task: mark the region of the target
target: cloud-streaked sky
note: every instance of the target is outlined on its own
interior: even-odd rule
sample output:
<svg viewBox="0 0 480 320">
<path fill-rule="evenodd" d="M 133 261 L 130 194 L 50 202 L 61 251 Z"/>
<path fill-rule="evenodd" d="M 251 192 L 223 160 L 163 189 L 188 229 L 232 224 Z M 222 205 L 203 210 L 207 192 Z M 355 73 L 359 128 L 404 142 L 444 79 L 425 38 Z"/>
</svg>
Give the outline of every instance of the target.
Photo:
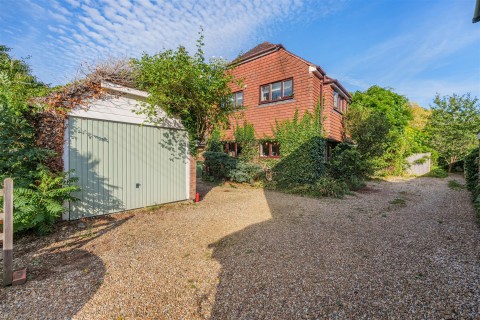
<svg viewBox="0 0 480 320">
<path fill-rule="evenodd" d="M 12 54 L 17 57 L 29 57 L 34 73 L 43 81 L 54 84 L 63 84 L 73 79 L 81 63 L 104 60 L 109 57 L 138 57 L 143 52 L 154 53 L 166 48 L 174 48 L 181 44 L 193 51 L 200 27 L 204 28 L 207 55 L 231 59 L 261 42 L 281 43 L 290 51 L 321 66 L 331 76 L 339 79 L 349 91 L 363 90 L 374 84 L 391 88 L 424 106 L 428 106 L 436 93 L 445 94 L 470 92 L 480 98 L 480 23 L 471 24 L 475 0 L 402 0 L 367 1 L 353 0 L 241 0 L 186 1 L 122 0 L 0 0 L 0 43 L 12 48 Z"/>
</svg>

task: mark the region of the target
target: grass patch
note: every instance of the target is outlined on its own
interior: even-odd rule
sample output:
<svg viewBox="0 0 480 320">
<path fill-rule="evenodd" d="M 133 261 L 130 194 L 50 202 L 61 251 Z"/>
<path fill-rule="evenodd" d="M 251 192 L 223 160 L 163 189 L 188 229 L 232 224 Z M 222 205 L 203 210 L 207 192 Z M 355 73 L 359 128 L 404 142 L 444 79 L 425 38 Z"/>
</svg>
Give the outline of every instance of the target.
<svg viewBox="0 0 480 320">
<path fill-rule="evenodd" d="M 437 168 L 434 168 L 428 173 L 424 175 L 423 176 L 423 177 L 440 178 L 444 178 L 448 177 L 448 174 L 444 169 L 436 167 Z"/>
<path fill-rule="evenodd" d="M 453 190 L 462 190 L 466 188 L 467 187 L 463 184 L 461 184 L 455 180 L 449 180 L 448 183 L 449 188 Z"/>
<path fill-rule="evenodd" d="M 392 200 L 389 203 L 393 205 L 405 206 L 406 204 L 406 200 L 401 198 L 396 198 Z"/>
</svg>

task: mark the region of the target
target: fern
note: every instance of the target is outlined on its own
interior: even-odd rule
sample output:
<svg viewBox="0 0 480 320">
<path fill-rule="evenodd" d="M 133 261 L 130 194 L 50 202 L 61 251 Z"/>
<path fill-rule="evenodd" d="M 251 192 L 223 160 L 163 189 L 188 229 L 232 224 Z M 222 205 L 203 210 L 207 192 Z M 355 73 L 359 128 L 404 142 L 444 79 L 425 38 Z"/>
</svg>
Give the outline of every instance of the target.
<svg viewBox="0 0 480 320">
<path fill-rule="evenodd" d="M 56 221 L 66 209 L 63 205 L 64 201 L 78 201 L 71 194 L 80 188 L 74 184 L 76 180 L 67 178 L 67 174 L 63 173 L 56 174 L 50 173 L 45 167 L 40 167 L 37 172 L 37 179 L 27 188 L 18 188 L 14 189 L 14 229 L 17 232 L 33 229 L 42 234 L 48 233 Z"/>
</svg>

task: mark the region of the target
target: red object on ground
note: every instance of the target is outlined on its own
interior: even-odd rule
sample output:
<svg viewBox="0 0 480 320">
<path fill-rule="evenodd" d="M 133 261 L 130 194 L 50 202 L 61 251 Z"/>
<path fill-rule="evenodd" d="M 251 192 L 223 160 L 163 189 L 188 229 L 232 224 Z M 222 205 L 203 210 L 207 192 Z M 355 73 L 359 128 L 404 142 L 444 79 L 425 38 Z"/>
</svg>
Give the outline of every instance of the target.
<svg viewBox="0 0 480 320">
<path fill-rule="evenodd" d="M 198 193 L 196 193 L 195 202 L 199 202 L 200 200 L 200 194 Z"/>
<path fill-rule="evenodd" d="M 24 269 L 20 269 L 13 272 L 13 277 L 12 284 L 13 286 L 18 285 L 20 285 L 25 283 L 27 279 L 26 272 L 26 268 L 22 268 Z"/>
</svg>

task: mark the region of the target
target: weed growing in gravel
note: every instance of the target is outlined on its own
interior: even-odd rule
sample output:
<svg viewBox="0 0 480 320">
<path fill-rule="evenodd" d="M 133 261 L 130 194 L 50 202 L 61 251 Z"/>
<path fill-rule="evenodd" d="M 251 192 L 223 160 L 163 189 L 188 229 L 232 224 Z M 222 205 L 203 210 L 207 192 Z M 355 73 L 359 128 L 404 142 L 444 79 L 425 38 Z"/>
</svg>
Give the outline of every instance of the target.
<svg viewBox="0 0 480 320">
<path fill-rule="evenodd" d="M 401 198 L 396 198 L 389 202 L 389 203 L 393 205 L 405 206 L 406 204 L 406 200 Z"/>
<path fill-rule="evenodd" d="M 465 185 L 463 184 L 461 184 L 455 180 L 449 180 L 448 183 L 449 188 L 453 190 L 460 190 L 465 189 Z"/>
</svg>

